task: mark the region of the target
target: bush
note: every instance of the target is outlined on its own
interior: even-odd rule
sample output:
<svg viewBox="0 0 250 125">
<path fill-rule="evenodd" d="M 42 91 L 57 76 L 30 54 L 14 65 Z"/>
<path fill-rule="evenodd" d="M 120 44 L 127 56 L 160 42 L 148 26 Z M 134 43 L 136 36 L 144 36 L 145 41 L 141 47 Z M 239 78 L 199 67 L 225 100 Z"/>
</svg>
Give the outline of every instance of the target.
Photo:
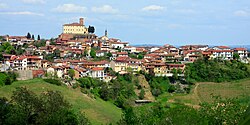
<svg viewBox="0 0 250 125">
<path fill-rule="evenodd" d="M 84 94 L 88 94 L 88 90 L 85 88 L 81 88 L 81 92 Z"/>
<path fill-rule="evenodd" d="M 55 79 L 43 79 L 45 82 L 56 85 L 60 86 L 64 84 L 59 80 Z"/>
<path fill-rule="evenodd" d="M 6 73 L 0 73 L 0 86 L 6 85 L 10 85 L 15 81 L 17 80 L 17 74 L 13 72 L 8 72 Z"/>
</svg>

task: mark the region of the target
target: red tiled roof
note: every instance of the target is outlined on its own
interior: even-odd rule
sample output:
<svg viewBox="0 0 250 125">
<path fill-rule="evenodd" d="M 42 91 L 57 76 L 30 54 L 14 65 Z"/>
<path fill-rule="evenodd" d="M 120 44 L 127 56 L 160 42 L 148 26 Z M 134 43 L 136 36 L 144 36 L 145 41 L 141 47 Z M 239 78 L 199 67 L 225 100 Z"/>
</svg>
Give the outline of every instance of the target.
<svg viewBox="0 0 250 125">
<path fill-rule="evenodd" d="M 118 52 L 117 55 L 128 55 L 128 53 L 126 52 Z"/>
<path fill-rule="evenodd" d="M 215 46 L 218 48 L 223 49 L 227 49 L 231 47 L 226 46 Z"/>
<path fill-rule="evenodd" d="M 248 49 L 244 48 L 236 48 L 233 50 L 240 51 L 246 51 Z"/>
<path fill-rule="evenodd" d="M 101 71 L 105 69 L 101 67 L 95 67 L 91 69 L 93 70 L 91 71 Z"/>
<path fill-rule="evenodd" d="M 84 26 L 78 23 L 72 23 L 70 24 L 64 24 L 64 26 Z"/>
</svg>

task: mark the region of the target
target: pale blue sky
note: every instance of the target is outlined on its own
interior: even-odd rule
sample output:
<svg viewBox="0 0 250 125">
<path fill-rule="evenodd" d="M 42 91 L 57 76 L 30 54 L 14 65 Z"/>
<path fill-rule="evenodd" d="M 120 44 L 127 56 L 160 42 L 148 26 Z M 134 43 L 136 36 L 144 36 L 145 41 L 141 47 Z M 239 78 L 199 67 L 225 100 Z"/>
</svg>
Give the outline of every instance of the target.
<svg viewBox="0 0 250 125">
<path fill-rule="evenodd" d="M 62 31 L 62 26 L 64 23 L 77 22 L 79 17 L 85 17 L 85 24 L 95 26 L 97 35 L 100 36 L 104 34 L 104 31 L 107 27 L 110 37 L 119 38 L 123 41 L 127 41 L 133 44 L 167 44 L 167 43 L 175 45 L 194 44 L 224 45 L 250 44 L 250 0 L 166 0 L 84 0 L 0 0 L 0 35 L 8 34 L 11 35 L 26 35 L 28 31 L 34 34 L 39 34 L 43 37 L 49 38 L 58 36 Z"/>
</svg>

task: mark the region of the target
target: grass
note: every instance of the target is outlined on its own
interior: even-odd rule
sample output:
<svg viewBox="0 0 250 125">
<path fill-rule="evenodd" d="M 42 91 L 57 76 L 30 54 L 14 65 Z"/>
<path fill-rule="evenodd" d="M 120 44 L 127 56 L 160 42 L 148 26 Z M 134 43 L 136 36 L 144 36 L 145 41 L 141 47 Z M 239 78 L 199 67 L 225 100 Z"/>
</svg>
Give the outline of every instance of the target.
<svg viewBox="0 0 250 125">
<path fill-rule="evenodd" d="M 45 82 L 41 79 L 32 79 L 34 80 L 20 81 L 14 82 L 13 84 L 8 86 L 4 86 L 0 88 L 0 97 L 6 97 L 10 99 L 11 96 L 16 87 L 25 86 L 31 90 L 38 94 L 44 91 L 50 90 L 59 91 L 63 94 L 65 98 L 72 106 L 73 110 L 84 112 L 93 124 L 102 124 L 115 123 L 120 120 L 122 112 L 121 109 L 118 108 L 111 103 L 110 102 L 106 102 L 98 98 L 97 99 L 93 99 L 82 93 L 81 93 L 79 89 L 75 89 L 69 88 L 65 86 L 58 86 L 50 84 Z"/>
<path fill-rule="evenodd" d="M 218 83 L 207 82 L 202 83 L 198 83 L 194 86 L 192 88 L 190 94 L 179 94 L 175 93 L 175 94 L 166 93 L 158 97 L 157 100 L 163 102 L 161 101 L 165 101 L 167 99 L 169 103 L 180 103 L 195 106 L 199 107 L 199 104 L 203 102 L 209 102 L 213 101 L 212 95 L 215 96 L 220 96 L 223 98 L 236 98 L 250 97 L 250 78 L 246 79 L 245 79 L 232 82 Z"/>
</svg>

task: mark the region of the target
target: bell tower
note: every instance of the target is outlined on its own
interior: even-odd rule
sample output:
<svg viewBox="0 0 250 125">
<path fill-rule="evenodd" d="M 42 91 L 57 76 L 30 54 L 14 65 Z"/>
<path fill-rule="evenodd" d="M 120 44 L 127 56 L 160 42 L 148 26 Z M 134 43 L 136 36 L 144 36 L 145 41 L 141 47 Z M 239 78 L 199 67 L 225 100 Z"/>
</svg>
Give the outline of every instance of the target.
<svg viewBox="0 0 250 125">
<path fill-rule="evenodd" d="M 80 18 L 79 21 L 80 25 L 84 25 L 84 18 Z"/>
<path fill-rule="evenodd" d="M 107 28 L 105 31 L 105 35 L 107 38 L 108 35 Z"/>
</svg>

